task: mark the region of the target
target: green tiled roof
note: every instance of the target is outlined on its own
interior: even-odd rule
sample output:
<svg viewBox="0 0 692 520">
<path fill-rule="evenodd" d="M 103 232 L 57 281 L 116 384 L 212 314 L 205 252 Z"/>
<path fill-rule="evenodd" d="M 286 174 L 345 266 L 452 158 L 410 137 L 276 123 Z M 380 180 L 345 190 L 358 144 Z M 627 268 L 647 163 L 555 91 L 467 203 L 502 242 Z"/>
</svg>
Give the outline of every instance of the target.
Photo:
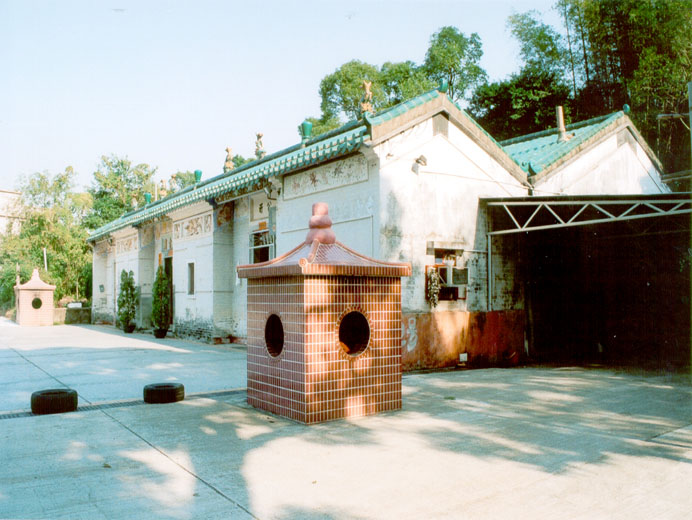
<svg viewBox="0 0 692 520">
<path fill-rule="evenodd" d="M 398 104 L 392 107 L 385 109 L 374 115 L 365 114 L 365 118 L 371 126 L 375 126 L 381 124 L 407 112 L 412 109 L 440 96 L 440 92 L 436 89 L 435 89 L 419 95 L 411 99 Z"/>
<path fill-rule="evenodd" d="M 535 175 L 548 168 L 617 120 L 625 115 L 620 111 L 612 114 L 580 122 L 566 127 L 567 134 L 574 134 L 568 141 L 558 142 L 558 129 L 552 129 L 503 141 L 499 143 L 511 158 L 526 172 L 531 175 Z"/>
<path fill-rule="evenodd" d="M 217 176 L 152 203 L 143 208 L 132 211 L 94 231 L 87 240 L 94 241 L 124 227 L 131 226 L 158 217 L 176 209 L 199 201 L 212 199 L 226 193 L 237 195 L 250 191 L 259 186 L 270 177 L 280 175 L 347 154 L 359 148 L 367 136 L 367 125 L 353 121 L 332 132 L 318 136 L 306 142 L 305 146 L 298 144 L 242 166 L 229 173 Z"/>
<path fill-rule="evenodd" d="M 226 174 L 219 175 L 136 210 L 132 211 L 94 231 L 89 237 L 87 241 L 95 241 L 117 230 L 156 218 L 179 208 L 204 200 L 209 200 L 224 194 L 237 196 L 259 189 L 268 178 L 288 173 L 354 152 L 370 137 L 369 128 L 384 123 L 440 96 L 440 91 L 434 89 L 373 115 L 365 114 L 363 119 L 353 120 L 332 131 L 317 136 L 309 140 L 304 144 L 298 144 L 242 166 Z"/>
<path fill-rule="evenodd" d="M 384 110 L 377 114 L 372 116 L 366 114 L 366 120 L 372 126 L 384 123 L 407 112 L 412 109 L 438 97 L 442 94 L 437 88 L 424 93 L 416 97 Z M 480 130 L 493 142 L 497 144 L 498 148 L 502 148 L 498 142 L 472 117 L 457 103 L 448 98 L 449 101 L 461 112 Z"/>
</svg>

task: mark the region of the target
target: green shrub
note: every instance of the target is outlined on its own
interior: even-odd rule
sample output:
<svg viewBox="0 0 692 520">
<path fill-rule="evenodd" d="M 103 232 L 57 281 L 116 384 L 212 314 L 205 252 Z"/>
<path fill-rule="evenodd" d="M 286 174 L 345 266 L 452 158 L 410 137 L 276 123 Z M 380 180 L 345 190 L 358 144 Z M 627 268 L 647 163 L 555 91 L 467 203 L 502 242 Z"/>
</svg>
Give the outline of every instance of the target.
<svg viewBox="0 0 692 520">
<path fill-rule="evenodd" d="M 126 272 L 124 269 L 121 273 L 120 286 L 120 290 L 117 301 L 118 307 L 118 320 L 124 329 L 134 320 L 139 299 L 138 291 L 135 284 L 133 271 Z"/>
<path fill-rule="evenodd" d="M 159 266 L 156 275 L 155 280 L 153 285 L 151 322 L 155 329 L 169 329 L 171 313 L 171 306 L 169 290 L 169 280 L 164 270 L 163 266 Z"/>
</svg>

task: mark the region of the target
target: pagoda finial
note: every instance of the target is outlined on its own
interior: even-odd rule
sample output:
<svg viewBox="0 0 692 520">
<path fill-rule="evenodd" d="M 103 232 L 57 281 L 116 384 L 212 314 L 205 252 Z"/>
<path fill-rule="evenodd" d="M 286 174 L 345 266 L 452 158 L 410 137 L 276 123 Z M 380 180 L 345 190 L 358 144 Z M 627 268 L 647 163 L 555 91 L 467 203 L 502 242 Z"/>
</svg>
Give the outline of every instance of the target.
<svg viewBox="0 0 692 520">
<path fill-rule="evenodd" d="M 258 132 L 257 134 L 256 132 L 255 154 L 257 159 L 261 159 L 266 155 L 266 151 L 264 150 L 262 141 L 263 135 L 263 134 Z"/>
<path fill-rule="evenodd" d="M 306 244 L 312 244 L 315 240 L 323 244 L 332 244 L 336 242 L 336 237 L 332 227 L 332 221 L 328 213 L 328 204 L 323 202 L 318 202 L 313 204 L 312 209 L 312 215 L 309 221 L 309 231 L 306 237 Z"/>
<path fill-rule="evenodd" d="M 374 111 L 372 101 L 373 95 L 371 90 L 372 82 L 367 80 L 363 80 L 362 87 L 364 93 L 360 105 L 360 110 L 362 114 L 368 112 L 373 113 Z"/>
<path fill-rule="evenodd" d="M 226 151 L 226 158 L 224 164 L 223 171 L 224 173 L 228 173 L 233 170 L 234 166 L 233 161 L 232 147 L 227 147 L 225 151 Z"/>
</svg>

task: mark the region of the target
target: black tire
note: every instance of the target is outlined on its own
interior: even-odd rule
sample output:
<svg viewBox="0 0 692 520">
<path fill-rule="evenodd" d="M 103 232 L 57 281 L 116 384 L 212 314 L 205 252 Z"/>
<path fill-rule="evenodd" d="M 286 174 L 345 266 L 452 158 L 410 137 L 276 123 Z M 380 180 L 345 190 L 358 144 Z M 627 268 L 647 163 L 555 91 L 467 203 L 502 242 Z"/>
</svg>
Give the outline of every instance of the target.
<svg viewBox="0 0 692 520">
<path fill-rule="evenodd" d="M 76 391 L 72 389 L 66 389 L 50 389 L 37 391 L 31 394 L 31 409 L 33 414 L 50 414 L 72 412 L 77 409 L 78 399 L 78 395 Z"/>
<path fill-rule="evenodd" d="M 156 404 L 177 402 L 184 399 L 184 388 L 183 384 L 177 383 L 157 383 L 144 386 L 143 393 L 143 398 L 146 403 Z"/>
</svg>

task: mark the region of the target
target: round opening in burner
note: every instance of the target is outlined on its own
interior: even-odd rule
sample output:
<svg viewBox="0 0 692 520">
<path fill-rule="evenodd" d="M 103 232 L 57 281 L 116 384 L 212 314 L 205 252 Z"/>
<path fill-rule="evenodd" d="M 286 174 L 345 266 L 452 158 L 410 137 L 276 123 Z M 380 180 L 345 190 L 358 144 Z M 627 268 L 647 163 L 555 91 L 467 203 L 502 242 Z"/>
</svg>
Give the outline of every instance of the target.
<svg viewBox="0 0 692 520">
<path fill-rule="evenodd" d="M 272 357 L 276 357 L 280 355 L 283 349 L 284 343 L 284 331 L 281 319 L 278 315 L 272 313 L 267 320 L 265 327 L 265 341 L 268 352 Z"/>
<path fill-rule="evenodd" d="M 344 316 L 339 326 L 339 341 L 341 346 L 348 355 L 355 356 L 363 352 L 367 348 L 370 337 L 370 327 L 368 321 L 364 315 L 357 311 L 352 311 Z"/>
</svg>

